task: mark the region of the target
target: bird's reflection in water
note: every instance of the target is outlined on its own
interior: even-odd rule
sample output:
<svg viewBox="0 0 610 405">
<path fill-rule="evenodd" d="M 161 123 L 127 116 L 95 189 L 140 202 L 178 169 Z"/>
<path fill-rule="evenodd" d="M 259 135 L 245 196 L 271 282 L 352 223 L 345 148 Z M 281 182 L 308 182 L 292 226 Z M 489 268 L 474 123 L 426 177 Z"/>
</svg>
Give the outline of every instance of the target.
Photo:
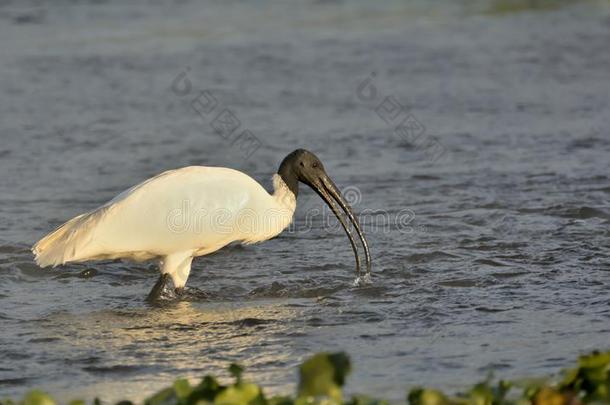
<svg viewBox="0 0 610 405">
<path fill-rule="evenodd" d="M 151 309 L 143 307 L 100 311 L 86 314 L 57 313 L 47 318 L 48 334 L 71 341 L 70 350 L 58 348 L 66 351 L 65 359 L 73 365 L 73 372 L 88 381 L 81 390 L 69 390 L 70 398 L 63 397 L 63 387 L 48 387 L 54 392 L 58 392 L 60 400 L 74 398 L 91 398 L 104 392 L 103 400 L 111 401 L 126 398 L 138 401 L 179 377 L 185 377 L 195 381 L 207 373 L 227 378 L 226 369 L 230 363 L 237 362 L 245 366 L 257 382 L 269 387 L 271 392 L 288 391 L 290 387 L 273 384 L 278 373 L 285 374 L 287 368 L 298 363 L 290 337 L 295 332 L 295 320 L 299 311 L 287 306 L 287 301 L 225 302 L 207 303 L 182 301 Z M 112 382 L 105 383 L 103 376 L 112 377 Z"/>
</svg>

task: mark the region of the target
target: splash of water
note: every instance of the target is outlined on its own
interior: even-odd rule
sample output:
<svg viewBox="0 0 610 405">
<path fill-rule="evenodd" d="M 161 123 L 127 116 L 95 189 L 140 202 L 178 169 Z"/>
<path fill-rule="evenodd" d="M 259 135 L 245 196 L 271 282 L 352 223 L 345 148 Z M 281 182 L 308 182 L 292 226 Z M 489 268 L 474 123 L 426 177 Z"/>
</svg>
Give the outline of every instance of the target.
<svg viewBox="0 0 610 405">
<path fill-rule="evenodd" d="M 374 284 L 373 283 L 370 273 L 367 273 L 363 276 L 358 276 L 354 281 L 352 286 L 357 287 Z"/>
</svg>

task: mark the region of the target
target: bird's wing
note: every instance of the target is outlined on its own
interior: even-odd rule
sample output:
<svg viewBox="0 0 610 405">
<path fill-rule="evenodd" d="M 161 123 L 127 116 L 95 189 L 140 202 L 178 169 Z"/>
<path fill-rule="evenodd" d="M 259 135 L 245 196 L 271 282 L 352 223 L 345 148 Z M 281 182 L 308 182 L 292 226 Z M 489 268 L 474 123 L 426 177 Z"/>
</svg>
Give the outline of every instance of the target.
<svg viewBox="0 0 610 405">
<path fill-rule="evenodd" d="M 230 224 L 221 223 L 218 229 L 209 228 L 219 224 L 210 223 L 210 213 L 217 215 L 214 220 L 218 222 L 248 204 L 253 195 L 267 192 L 255 181 L 241 172 L 231 169 L 215 167 L 193 166 L 164 172 L 121 193 L 109 202 L 90 212 L 75 217 L 41 240 L 33 248 L 37 263 L 42 266 L 63 264 L 67 262 L 119 257 L 135 259 L 146 259 L 188 249 L 197 250 L 204 246 L 223 243 L 232 238 Z"/>
</svg>

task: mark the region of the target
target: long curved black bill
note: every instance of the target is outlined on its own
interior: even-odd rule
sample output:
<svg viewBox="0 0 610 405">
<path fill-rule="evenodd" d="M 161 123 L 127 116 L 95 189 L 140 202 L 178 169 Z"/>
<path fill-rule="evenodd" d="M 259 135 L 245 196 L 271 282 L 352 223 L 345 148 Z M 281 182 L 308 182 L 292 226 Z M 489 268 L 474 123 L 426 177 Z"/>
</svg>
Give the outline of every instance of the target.
<svg viewBox="0 0 610 405">
<path fill-rule="evenodd" d="M 327 177 L 322 180 L 325 188 L 341 207 L 350 220 L 356 230 L 364 248 L 367 268 L 367 275 L 370 276 L 371 270 L 371 257 L 367 241 L 357 218 L 353 213 L 351 208 L 330 178 Z"/>
<path fill-rule="evenodd" d="M 324 185 L 317 185 L 313 188 L 327 204 L 331 209 L 341 224 L 347 235 L 349 239 L 356 258 L 356 272 L 358 277 L 362 276 L 361 275 L 361 265 L 360 258 L 355 241 L 352 233 L 346 223 L 329 192 Z"/>
</svg>

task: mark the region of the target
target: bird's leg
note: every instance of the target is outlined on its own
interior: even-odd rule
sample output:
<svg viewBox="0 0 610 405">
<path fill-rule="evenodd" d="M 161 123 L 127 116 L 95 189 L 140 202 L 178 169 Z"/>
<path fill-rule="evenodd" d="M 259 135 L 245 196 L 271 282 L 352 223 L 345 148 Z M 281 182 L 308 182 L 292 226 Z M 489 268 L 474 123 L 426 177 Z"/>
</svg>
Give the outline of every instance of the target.
<svg viewBox="0 0 610 405">
<path fill-rule="evenodd" d="M 174 289 L 175 293 L 178 296 L 183 296 L 185 292 L 185 287 L 179 287 Z"/>
<path fill-rule="evenodd" d="M 170 275 L 166 273 L 162 273 L 159 278 L 148 295 L 146 300 L 149 302 L 154 302 L 158 300 L 163 292 L 166 284 L 169 279 Z"/>
</svg>

